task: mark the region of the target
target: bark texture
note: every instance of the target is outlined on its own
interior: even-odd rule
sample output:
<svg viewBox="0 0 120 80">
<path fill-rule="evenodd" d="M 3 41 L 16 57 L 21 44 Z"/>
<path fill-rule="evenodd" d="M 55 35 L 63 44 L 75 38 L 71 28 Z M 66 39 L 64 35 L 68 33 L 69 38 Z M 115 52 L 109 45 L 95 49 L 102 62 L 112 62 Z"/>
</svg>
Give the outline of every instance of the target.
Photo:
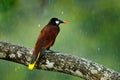
<svg viewBox="0 0 120 80">
<path fill-rule="evenodd" d="M 44 70 L 60 72 L 76 76 L 80 77 L 86 80 L 120 80 L 120 73 L 117 72 L 113 70 L 98 64 L 89 60 L 83 59 L 85 58 L 80 58 L 75 56 L 64 54 L 56 52 L 46 52 L 46 55 L 41 58 L 40 58 L 35 67 L 36 69 L 40 69 Z M 29 57 L 32 55 L 33 49 L 27 48 L 23 46 L 16 45 L 9 43 L 1 41 L 0 42 L 0 59 L 6 60 L 22 64 L 26 66 L 27 66 L 31 58 Z"/>
</svg>

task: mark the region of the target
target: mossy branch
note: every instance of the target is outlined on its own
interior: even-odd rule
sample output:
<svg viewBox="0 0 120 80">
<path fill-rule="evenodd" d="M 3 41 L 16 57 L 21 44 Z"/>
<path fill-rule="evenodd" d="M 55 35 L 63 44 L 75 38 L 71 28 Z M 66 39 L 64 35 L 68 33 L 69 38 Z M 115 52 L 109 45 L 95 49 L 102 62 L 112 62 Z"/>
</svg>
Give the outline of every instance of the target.
<svg viewBox="0 0 120 80">
<path fill-rule="evenodd" d="M 39 60 L 36 65 L 35 68 L 39 70 L 40 69 L 49 71 L 53 71 L 60 72 L 76 76 L 80 77 L 87 80 L 120 80 L 120 73 L 117 72 L 108 68 L 91 61 L 87 60 L 83 58 L 81 58 L 74 56 L 61 53 L 58 53 L 46 52 L 46 55 L 40 59 Z M 14 62 L 25 65 L 26 66 L 27 66 L 31 58 L 29 57 L 31 56 L 33 51 L 32 49 L 17 45 L 16 45 L 9 43 L 1 41 L 0 42 L 0 59 L 6 60 Z"/>
</svg>

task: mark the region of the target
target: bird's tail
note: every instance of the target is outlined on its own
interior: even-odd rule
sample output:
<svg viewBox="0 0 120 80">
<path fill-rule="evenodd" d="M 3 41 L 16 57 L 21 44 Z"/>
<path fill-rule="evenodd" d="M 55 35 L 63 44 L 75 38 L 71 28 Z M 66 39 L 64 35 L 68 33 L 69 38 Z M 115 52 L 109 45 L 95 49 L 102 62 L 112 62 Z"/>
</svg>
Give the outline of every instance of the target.
<svg viewBox="0 0 120 80">
<path fill-rule="evenodd" d="M 37 56 L 36 58 L 36 56 L 32 56 L 32 58 L 28 66 L 28 69 L 31 70 L 33 69 L 40 55 L 40 51 Z"/>
</svg>

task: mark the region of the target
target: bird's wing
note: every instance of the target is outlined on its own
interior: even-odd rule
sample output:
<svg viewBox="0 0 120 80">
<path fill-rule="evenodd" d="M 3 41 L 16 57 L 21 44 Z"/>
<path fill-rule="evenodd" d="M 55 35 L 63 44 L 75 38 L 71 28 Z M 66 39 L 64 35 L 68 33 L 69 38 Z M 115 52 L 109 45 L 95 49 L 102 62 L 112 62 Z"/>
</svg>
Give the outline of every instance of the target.
<svg viewBox="0 0 120 80">
<path fill-rule="evenodd" d="M 50 28 L 52 27 L 48 27 L 46 28 L 45 29 L 45 34 L 43 43 L 45 43 L 43 45 L 45 49 L 46 49 L 54 44 L 56 37 L 58 33 L 58 30 L 56 29 Z"/>
<path fill-rule="evenodd" d="M 55 28 L 55 30 L 51 30 L 51 28 L 49 27 L 44 27 L 41 31 L 37 40 L 34 48 L 35 50 L 34 49 L 35 53 L 34 54 L 40 53 L 39 52 L 42 47 L 46 49 L 54 44 L 54 42 L 58 33 L 58 30 L 57 32 Z"/>
</svg>

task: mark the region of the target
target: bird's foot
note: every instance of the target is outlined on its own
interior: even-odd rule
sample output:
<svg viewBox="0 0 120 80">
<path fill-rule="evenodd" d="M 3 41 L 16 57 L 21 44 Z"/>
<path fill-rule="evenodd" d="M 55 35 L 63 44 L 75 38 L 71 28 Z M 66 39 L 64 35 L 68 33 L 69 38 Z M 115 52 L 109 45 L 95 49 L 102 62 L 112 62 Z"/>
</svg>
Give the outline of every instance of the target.
<svg viewBox="0 0 120 80">
<path fill-rule="evenodd" d="M 58 52 L 51 50 L 46 50 L 46 52 L 51 53 L 58 53 Z"/>
</svg>

